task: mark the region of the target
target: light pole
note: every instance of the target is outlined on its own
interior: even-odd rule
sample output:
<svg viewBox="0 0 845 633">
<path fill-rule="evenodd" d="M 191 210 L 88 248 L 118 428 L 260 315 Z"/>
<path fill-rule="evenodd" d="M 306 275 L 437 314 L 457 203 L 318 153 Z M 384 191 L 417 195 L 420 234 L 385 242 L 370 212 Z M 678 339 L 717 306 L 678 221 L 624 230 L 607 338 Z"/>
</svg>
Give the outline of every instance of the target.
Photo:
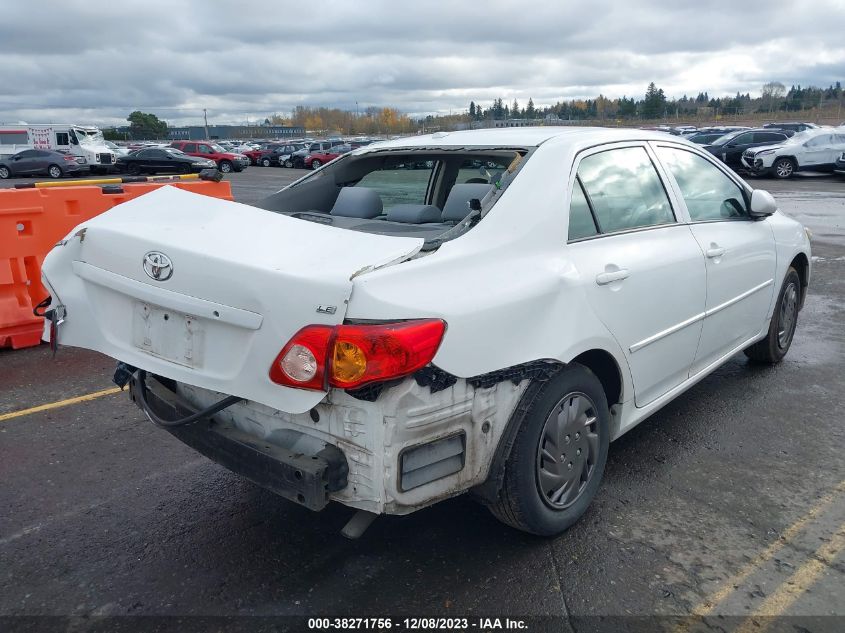
<svg viewBox="0 0 845 633">
<path fill-rule="evenodd" d="M 207 119 L 207 109 L 203 108 L 204 116 L 204 122 L 205 136 L 205 140 L 209 140 L 208 124 Z"/>
</svg>

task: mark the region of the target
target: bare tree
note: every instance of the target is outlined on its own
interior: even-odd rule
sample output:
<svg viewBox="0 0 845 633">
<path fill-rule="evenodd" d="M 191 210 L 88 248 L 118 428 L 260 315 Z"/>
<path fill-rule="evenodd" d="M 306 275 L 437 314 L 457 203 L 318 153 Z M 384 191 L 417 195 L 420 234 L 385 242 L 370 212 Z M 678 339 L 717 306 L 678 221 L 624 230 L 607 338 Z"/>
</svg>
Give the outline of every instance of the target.
<svg viewBox="0 0 845 633">
<path fill-rule="evenodd" d="M 772 81 L 774 82 L 769 82 L 763 85 L 761 95 L 764 103 L 768 103 L 768 112 L 772 112 L 775 102 L 784 96 L 786 91 L 785 86 L 780 82 Z"/>
</svg>

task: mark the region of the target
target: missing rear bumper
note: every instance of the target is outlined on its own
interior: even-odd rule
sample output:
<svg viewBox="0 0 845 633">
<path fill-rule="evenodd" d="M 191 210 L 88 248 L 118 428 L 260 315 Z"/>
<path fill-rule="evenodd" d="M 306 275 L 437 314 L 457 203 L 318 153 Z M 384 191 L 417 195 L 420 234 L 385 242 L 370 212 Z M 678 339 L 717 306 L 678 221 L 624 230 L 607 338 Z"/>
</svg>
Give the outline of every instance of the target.
<svg viewBox="0 0 845 633">
<path fill-rule="evenodd" d="M 327 505 L 330 493 L 344 489 L 347 485 L 348 465 L 343 452 L 333 445 L 327 445 L 315 454 L 298 453 L 245 433 L 229 422 L 214 418 L 176 427 L 166 427 L 166 430 L 197 451 L 226 468 L 279 495 L 315 511 L 323 509 Z M 159 417 L 176 420 L 196 412 L 183 398 L 154 378 L 147 378 L 147 403 Z M 132 381 L 129 386 L 134 400 L 137 387 Z"/>
</svg>

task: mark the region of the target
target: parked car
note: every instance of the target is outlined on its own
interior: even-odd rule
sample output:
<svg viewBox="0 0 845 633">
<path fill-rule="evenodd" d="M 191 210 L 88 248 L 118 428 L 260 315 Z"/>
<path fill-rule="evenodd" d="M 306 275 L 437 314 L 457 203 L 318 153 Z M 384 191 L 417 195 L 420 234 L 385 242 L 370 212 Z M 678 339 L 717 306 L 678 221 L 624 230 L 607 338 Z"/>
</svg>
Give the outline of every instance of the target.
<svg viewBox="0 0 845 633">
<path fill-rule="evenodd" d="M 351 146 L 347 144 L 338 144 L 329 149 L 323 150 L 313 151 L 303 159 L 303 166 L 307 169 L 316 169 L 341 155 L 353 150 Z"/>
<path fill-rule="evenodd" d="M 755 175 L 770 175 L 782 179 L 788 178 L 800 171 L 832 173 L 835 169 L 836 161 L 845 149 L 845 129 L 825 128 L 808 128 L 781 143 L 746 149 L 742 154 L 742 164 Z"/>
<path fill-rule="evenodd" d="M 289 160 L 293 168 L 306 168 L 305 161 L 310 154 L 316 152 L 321 153 L 326 152 L 335 146 L 343 144 L 342 140 L 328 140 L 324 141 L 315 141 L 308 144 L 302 149 L 292 154 Z M 321 160 L 321 164 L 326 161 Z"/>
<path fill-rule="evenodd" d="M 835 163 L 834 170 L 836 174 L 845 175 L 845 152 L 843 152 L 837 159 Z M 845 127 L 844 125 L 840 127 Z"/>
<path fill-rule="evenodd" d="M 0 159 L 0 179 L 6 179 L 11 177 L 34 176 L 48 176 L 55 179 L 67 176 L 82 176 L 90 173 L 90 167 L 84 157 L 71 155 L 70 153 L 62 151 L 34 149 L 28 149 L 5 158 Z"/>
<path fill-rule="evenodd" d="M 810 240 L 801 224 L 780 212 L 770 193 L 753 189 L 705 150 L 672 136 L 642 130 L 540 127 L 412 136 L 353 151 L 260 202 L 256 208 L 165 186 L 84 222 L 49 253 L 41 272 L 63 321 L 55 326 L 59 343 L 91 348 L 120 360 L 116 377 L 150 419 L 198 451 L 299 505 L 318 511 L 333 500 L 369 514 L 406 514 L 470 490 L 505 523 L 534 534 L 553 535 L 567 529 L 583 514 L 599 488 L 611 443 L 742 351 L 755 362 L 777 363 L 788 353 L 811 276 Z M 475 162 L 508 165 L 495 183 L 457 182 L 461 166 Z M 427 179 L 401 165 L 424 161 L 436 162 Z M 721 392 L 719 411 L 731 409 Z"/>
<path fill-rule="evenodd" d="M 819 126 L 813 123 L 805 122 L 781 122 L 783 123 L 774 122 L 765 124 L 762 127 L 766 129 L 771 129 L 790 130 L 797 133 L 810 129 L 818 128 Z"/>
<path fill-rule="evenodd" d="M 116 163 L 118 170 L 134 175 L 164 173 L 176 173 L 180 174 L 197 173 L 205 169 L 215 169 L 217 165 L 214 160 L 188 155 L 175 148 L 169 147 L 164 149 L 158 148 L 147 148 L 138 150 L 127 155 L 119 157 Z"/>
<path fill-rule="evenodd" d="M 686 137 L 688 141 L 701 145 L 705 145 L 710 144 L 725 135 L 725 131 L 719 131 L 717 132 L 698 132 Z"/>
<path fill-rule="evenodd" d="M 780 130 L 759 128 L 748 130 L 728 133 L 708 145 L 704 146 L 706 150 L 718 157 L 729 166 L 735 169 L 742 168 L 741 158 L 744 151 L 749 148 L 780 143 L 796 133 L 790 130 Z"/>
<path fill-rule="evenodd" d="M 258 163 L 265 167 L 274 166 L 278 166 L 292 167 L 293 165 L 291 158 L 292 154 L 303 149 L 305 145 L 299 144 L 276 144 L 261 153 Z"/>
<path fill-rule="evenodd" d="M 189 155 L 213 160 L 220 171 L 224 173 L 237 172 L 244 170 L 249 166 L 250 162 L 249 158 L 241 154 L 226 151 L 218 145 L 207 142 L 181 141 L 175 141 L 170 144 L 170 146 L 180 150 Z"/>
<path fill-rule="evenodd" d="M 116 158 L 128 155 L 131 151 L 126 147 L 122 147 L 111 141 L 105 141 L 104 143 L 114 154 Z"/>
</svg>

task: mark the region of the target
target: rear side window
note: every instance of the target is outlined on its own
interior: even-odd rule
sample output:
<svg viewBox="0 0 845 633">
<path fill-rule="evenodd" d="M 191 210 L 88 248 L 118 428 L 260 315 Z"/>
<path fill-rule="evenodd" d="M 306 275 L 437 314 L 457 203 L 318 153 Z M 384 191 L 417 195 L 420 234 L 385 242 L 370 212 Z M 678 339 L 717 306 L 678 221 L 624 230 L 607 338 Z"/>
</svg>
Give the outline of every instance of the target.
<svg viewBox="0 0 845 633">
<path fill-rule="evenodd" d="M 675 179 L 680 189 L 692 221 L 706 221 L 748 218 L 743 190 L 718 168 L 705 159 L 689 151 L 661 146 L 657 148 L 657 153 L 661 161 Z"/>
<path fill-rule="evenodd" d="M 576 179 L 571 198 L 569 217 L 569 224 L 568 239 L 571 241 L 593 236 L 598 233 L 590 208 L 580 182 Z"/>
<path fill-rule="evenodd" d="M 188 152 L 195 152 L 197 151 L 195 143 L 186 143 L 182 148 L 183 151 L 187 153 Z"/>
<path fill-rule="evenodd" d="M 601 233 L 609 233 L 651 226 L 656 226 L 675 222 L 670 202 L 660 179 L 644 147 L 630 147 L 605 151 L 588 156 L 581 161 L 578 170 L 578 176 L 590 203 Z"/>
</svg>

